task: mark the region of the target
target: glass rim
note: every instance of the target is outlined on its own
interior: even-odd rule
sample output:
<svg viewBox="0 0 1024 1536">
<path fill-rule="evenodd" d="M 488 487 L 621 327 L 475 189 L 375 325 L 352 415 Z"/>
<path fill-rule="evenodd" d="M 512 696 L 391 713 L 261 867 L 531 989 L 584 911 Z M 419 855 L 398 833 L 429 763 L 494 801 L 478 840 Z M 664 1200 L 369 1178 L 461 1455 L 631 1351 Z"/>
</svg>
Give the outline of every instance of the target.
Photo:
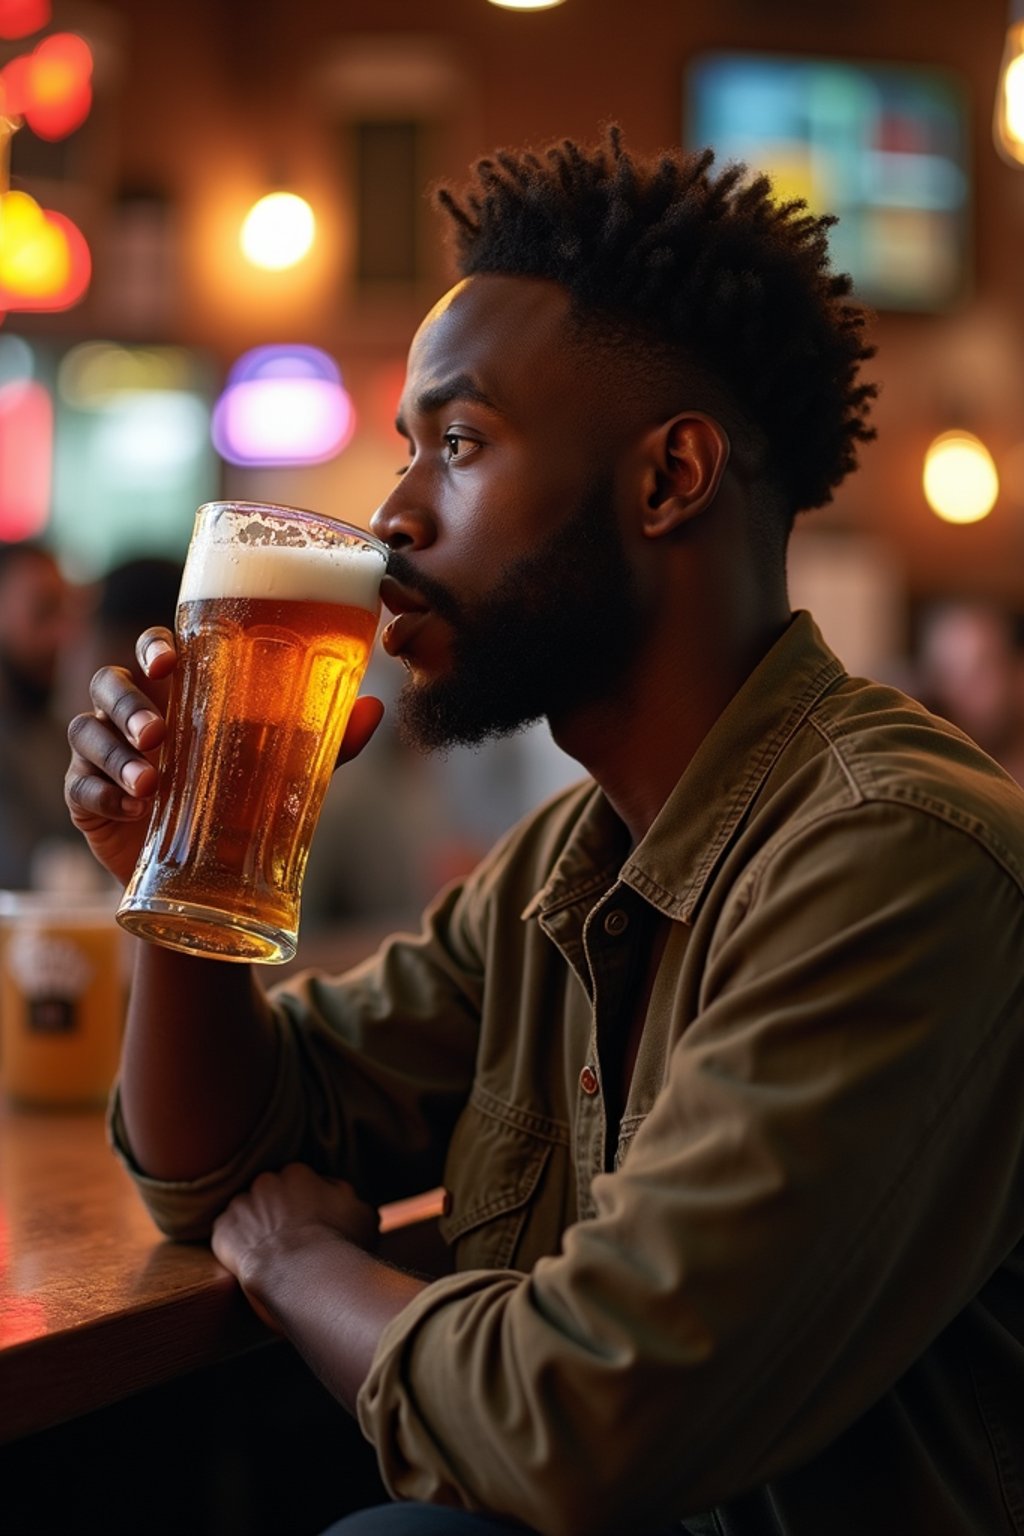
<svg viewBox="0 0 1024 1536">
<path fill-rule="evenodd" d="M 283 521 L 307 522 L 334 529 L 351 536 L 378 553 L 387 561 L 390 553 L 388 546 L 367 530 L 326 513 L 282 503 L 216 498 L 198 505 L 196 516 L 215 509 L 223 509 L 244 513 L 277 516 Z"/>
</svg>

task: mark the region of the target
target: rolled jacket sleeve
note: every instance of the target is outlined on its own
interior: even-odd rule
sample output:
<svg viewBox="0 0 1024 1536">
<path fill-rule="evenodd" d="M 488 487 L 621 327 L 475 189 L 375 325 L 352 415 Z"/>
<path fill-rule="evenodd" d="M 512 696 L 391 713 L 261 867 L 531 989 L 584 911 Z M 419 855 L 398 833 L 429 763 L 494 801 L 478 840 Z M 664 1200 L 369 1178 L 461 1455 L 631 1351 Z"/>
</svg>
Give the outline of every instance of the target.
<svg viewBox="0 0 1024 1536">
<path fill-rule="evenodd" d="M 183 1240 L 207 1238 L 216 1215 L 262 1171 L 300 1160 L 325 1173 L 349 1178 L 364 1198 L 376 1204 L 433 1187 L 439 1182 L 452 1126 L 470 1091 L 478 1037 L 481 966 L 478 947 L 487 922 L 483 905 L 472 883 L 447 888 L 427 912 L 421 934 L 395 936 L 379 953 L 340 978 L 304 973 L 270 993 L 279 1047 L 272 1096 L 252 1134 L 230 1162 L 195 1181 L 153 1180 L 138 1165 L 128 1142 L 116 1086 L 108 1121 L 112 1145 L 129 1171 L 157 1224 L 166 1234 Z"/>
<path fill-rule="evenodd" d="M 1022 966 L 1024 913 L 1018 881 L 968 832 L 915 806 L 884 801 L 830 810 L 768 841 L 716 913 L 703 950 L 699 1009 L 672 1049 L 664 1085 L 618 1170 L 594 1179 L 595 1217 L 567 1229 L 560 1254 L 540 1260 L 530 1273 L 473 1271 L 435 1282 L 386 1330 L 359 1400 L 359 1415 L 393 1494 L 503 1512 L 554 1536 L 654 1528 L 734 1496 L 814 1457 L 901 1379 L 1004 1259 L 1024 1229 Z"/>
</svg>

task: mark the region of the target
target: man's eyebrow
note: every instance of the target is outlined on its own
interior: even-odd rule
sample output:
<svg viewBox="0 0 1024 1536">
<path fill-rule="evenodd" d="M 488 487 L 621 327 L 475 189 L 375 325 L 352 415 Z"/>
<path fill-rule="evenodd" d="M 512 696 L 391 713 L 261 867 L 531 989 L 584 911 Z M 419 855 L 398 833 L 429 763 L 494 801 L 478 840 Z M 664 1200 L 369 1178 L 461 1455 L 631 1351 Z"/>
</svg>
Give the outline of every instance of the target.
<svg viewBox="0 0 1024 1536">
<path fill-rule="evenodd" d="M 416 414 L 429 415 L 457 401 L 467 401 L 481 405 L 490 410 L 498 410 L 497 405 L 474 381 L 469 374 L 460 374 L 419 392 L 413 403 Z M 396 423 L 398 430 L 406 436 L 404 419 L 400 411 Z"/>
</svg>

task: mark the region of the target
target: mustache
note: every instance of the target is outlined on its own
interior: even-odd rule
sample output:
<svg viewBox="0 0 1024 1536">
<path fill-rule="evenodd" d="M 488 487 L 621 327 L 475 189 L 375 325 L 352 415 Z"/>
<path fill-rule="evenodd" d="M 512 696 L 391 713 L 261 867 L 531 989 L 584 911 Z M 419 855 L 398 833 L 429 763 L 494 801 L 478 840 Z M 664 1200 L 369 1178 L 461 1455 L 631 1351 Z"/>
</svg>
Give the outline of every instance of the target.
<svg viewBox="0 0 1024 1536">
<path fill-rule="evenodd" d="M 389 555 L 386 568 L 388 574 L 404 587 L 424 598 L 434 612 L 447 621 L 455 623 L 462 618 L 462 606 L 444 585 L 420 572 L 412 562 L 400 552 L 392 551 Z"/>
</svg>

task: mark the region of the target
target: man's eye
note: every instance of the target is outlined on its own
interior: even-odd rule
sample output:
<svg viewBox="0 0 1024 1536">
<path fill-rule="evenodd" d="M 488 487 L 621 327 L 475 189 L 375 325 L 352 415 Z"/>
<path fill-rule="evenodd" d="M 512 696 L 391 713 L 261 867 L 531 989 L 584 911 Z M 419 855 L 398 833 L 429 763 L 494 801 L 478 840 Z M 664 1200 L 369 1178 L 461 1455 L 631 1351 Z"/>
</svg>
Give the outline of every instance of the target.
<svg viewBox="0 0 1024 1536">
<path fill-rule="evenodd" d="M 454 432 L 443 434 L 443 441 L 449 462 L 459 458 L 466 458 L 478 445 L 474 440 Z"/>
</svg>

